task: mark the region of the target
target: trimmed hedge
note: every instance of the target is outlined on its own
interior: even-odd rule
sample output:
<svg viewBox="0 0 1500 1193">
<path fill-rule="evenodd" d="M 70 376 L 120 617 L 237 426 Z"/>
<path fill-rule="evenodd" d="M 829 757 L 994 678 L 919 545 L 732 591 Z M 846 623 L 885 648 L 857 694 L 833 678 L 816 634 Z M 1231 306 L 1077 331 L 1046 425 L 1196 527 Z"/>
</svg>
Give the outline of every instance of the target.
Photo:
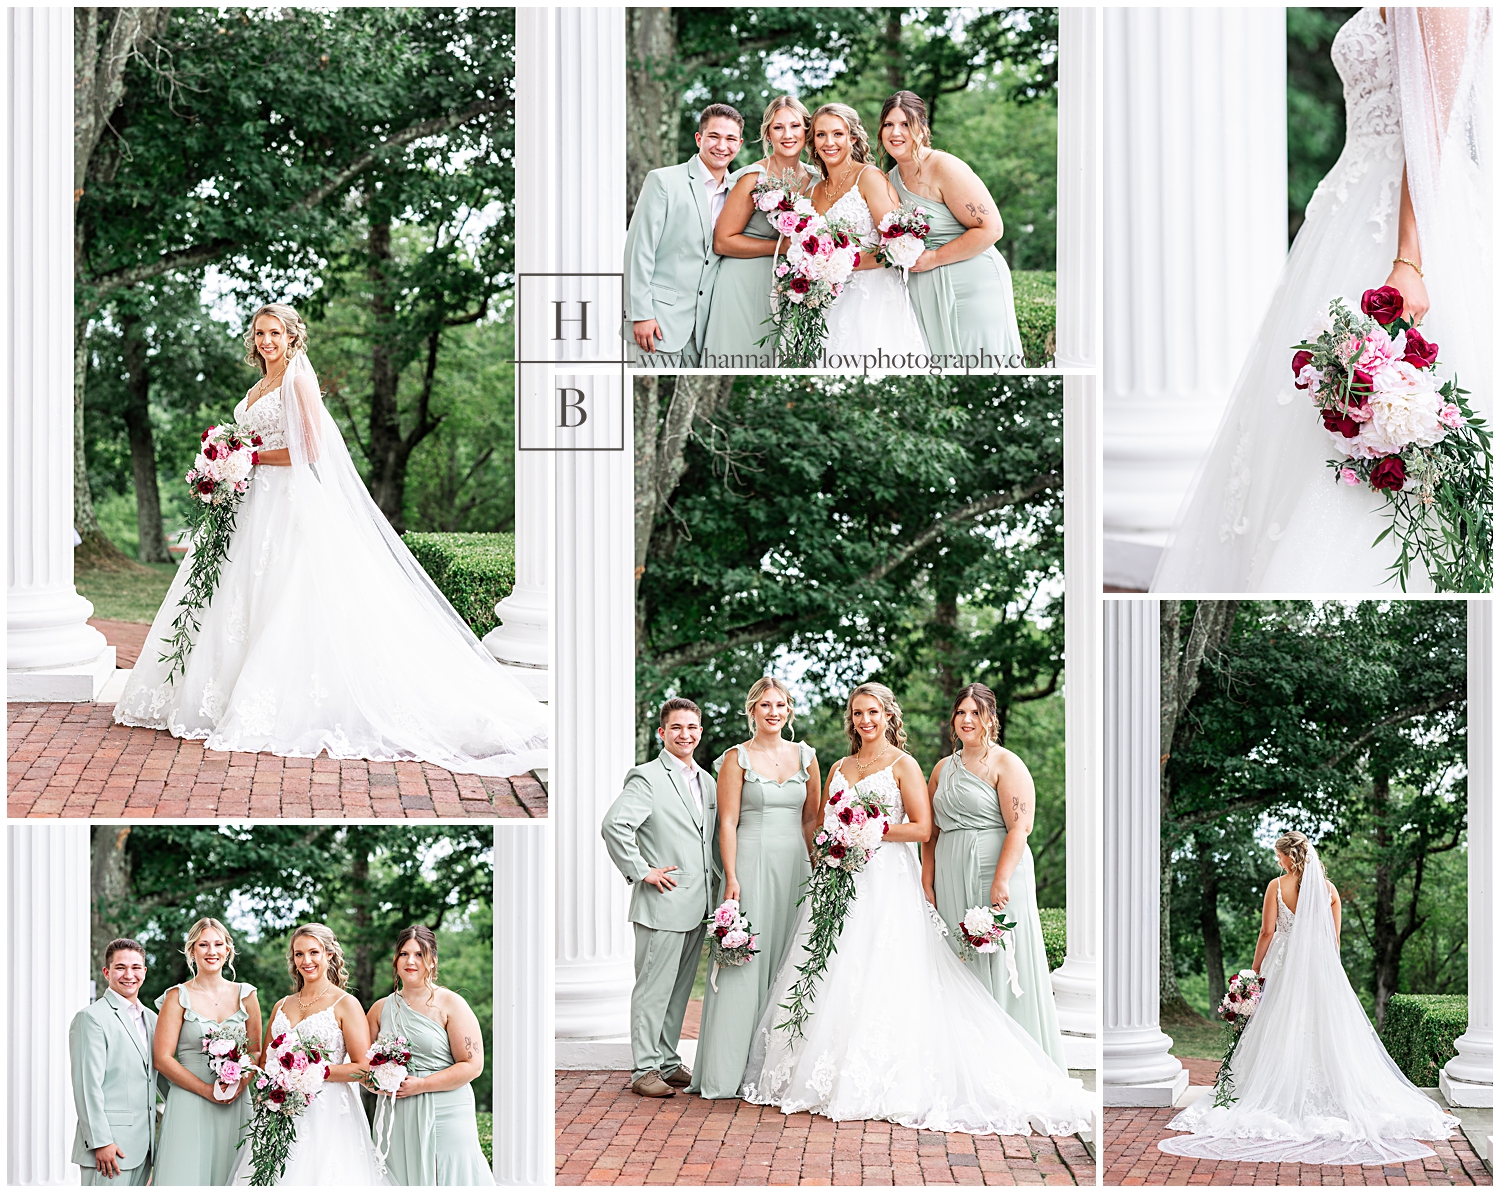
<svg viewBox="0 0 1500 1193">
<path fill-rule="evenodd" d="M 429 533 L 409 532 L 402 536 L 404 542 L 439 589 L 480 639 L 500 623 L 494 612 L 495 605 L 513 590 L 515 582 L 515 539 L 511 533 Z"/>
<path fill-rule="evenodd" d="M 1419 1088 L 1436 1087 L 1442 1066 L 1457 1053 L 1452 1042 L 1467 1030 L 1468 1018 L 1467 997 L 1463 995 L 1427 995 L 1393 994 L 1387 1004 L 1383 1028 L 1380 1033 L 1383 1044 L 1399 1068 Z"/>
<path fill-rule="evenodd" d="M 1038 367 L 1052 360 L 1056 354 L 1056 342 L 1057 274 L 1049 271 L 1016 271 L 1012 275 L 1017 320 L 1027 367 Z"/>
<path fill-rule="evenodd" d="M 1049 970 L 1055 970 L 1063 964 L 1066 954 L 1066 910 L 1062 908 L 1039 908 L 1039 914 Z"/>
</svg>

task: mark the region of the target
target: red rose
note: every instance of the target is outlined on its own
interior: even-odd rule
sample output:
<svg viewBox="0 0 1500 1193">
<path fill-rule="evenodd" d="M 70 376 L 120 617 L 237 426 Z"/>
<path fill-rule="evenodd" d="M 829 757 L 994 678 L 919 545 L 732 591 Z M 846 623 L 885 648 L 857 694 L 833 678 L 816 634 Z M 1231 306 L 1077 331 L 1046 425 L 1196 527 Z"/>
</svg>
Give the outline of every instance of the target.
<svg viewBox="0 0 1500 1193">
<path fill-rule="evenodd" d="M 279 1106 L 285 1099 L 285 1092 L 278 1088 L 272 1088 L 267 1095 L 269 1100 Z"/>
<path fill-rule="evenodd" d="M 286 1069 L 292 1068 L 294 1061 L 294 1057 L 292 1052 L 288 1051 L 279 1058 L 279 1062 L 282 1067 Z"/>
<path fill-rule="evenodd" d="M 259 452 L 251 452 L 251 459 L 252 465 L 259 465 Z"/>
<path fill-rule="evenodd" d="M 1352 371 L 1351 404 L 1363 406 L 1366 400 L 1364 395 L 1374 393 L 1373 376 L 1363 370 L 1356 369 Z"/>
<path fill-rule="evenodd" d="M 1394 286 L 1382 286 L 1376 289 L 1364 291 L 1361 303 L 1362 311 L 1383 325 L 1388 325 L 1400 316 L 1404 306 L 1401 294 Z"/>
<path fill-rule="evenodd" d="M 1355 438 L 1359 433 L 1359 424 L 1354 420 L 1343 415 L 1336 409 L 1323 409 L 1321 412 L 1325 427 L 1328 431 L 1342 434 L 1347 439 Z"/>
<path fill-rule="evenodd" d="M 1379 461 L 1371 471 L 1369 479 L 1372 488 L 1398 491 L 1402 489 L 1406 478 L 1404 464 L 1398 456 L 1387 456 Z"/>
<path fill-rule="evenodd" d="M 285 1040 L 285 1033 L 278 1035 L 272 1040 L 272 1048 L 279 1048 Z"/>
<path fill-rule="evenodd" d="M 251 444 L 256 447 L 262 446 L 263 442 L 262 437 L 255 433 L 251 438 Z"/>
<path fill-rule="evenodd" d="M 197 491 L 203 494 L 211 494 L 214 489 L 214 481 L 205 478 L 197 482 Z"/>
<path fill-rule="evenodd" d="M 853 260 L 853 267 L 858 269 L 861 259 L 861 255 L 857 252 L 855 252 Z"/>
<path fill-rule="evenodd" d="M 200 442 L 206 441 L 209 434 L 209 430 L 205 430 L 202 434 L 200 438 Z"/>
<path fill-rule="evenodd" d="M 1436 362 L 1438 353 L 1438 345 L 1427 340 L 1414 328 L 1406 331 L 1406 350 L 1403 360 L 1419 369 L 1431 368 Z"/>
<path fill-rule="evenodd" d="M 846 825 L 852 823 L 853 817 L 853 808 L 845 807 L 839 811 L 838 816 L 839 821 Z"/>
<path fill-rule="evenodd" d="M 802 242 L 802 247 L 807 254 L 812 255 L 816 255 L 819 248 L 819 243 L 818 238 L 814 236 L 810 236 Z"/>
<path fill-rule="evenodd" d="M 794 210 L 794 206 L 790 198 L 784 195 L 778 204 L 777 209 L 783 211 L 790 211 Z"/>
<path fill-rule="evenodd" d="M 888 821 L 883 824 L 882 829 L 882 837 L 888 833 L 890 827 L 890 823 Z"/>
<path fill-rule="evenodd" d="M 1299 376 L 1305 366 L 1311 363 L 1313 356 L 1311 352 L 1306 350 L 1301 350 L 1294 354 L 1291 367 L 1295 378 Z M 1296 381 L 1296 388 L 1308 388 L 1304 382 Z"/>
<path fill-rule="evenodd" d="M 722 940 L 727 935 L 728 929 L 722 926 L 718 926 L 715 930 L 715 936 Z"/>
<path fill-rule="evenodd" d="M 799 233 L 807 227 L 809 223 L 809 217 L 804 216 L 799 220 L 794 229 L 794 233 Z"/>
<path fill-rule="evenodd" d="M 811 284 L 806 278 L 799 276 L 794 276 L 789 284 L 793 292 L 800 294 L 805 294 L 810 290 Z"/>
<path fill-rule="evenodd" d="M 845 845 L 838 843 L 834 843 L 829 850 L 829 855 L 836 859 L 841 859 L 845 856 L 847 851 Z"/>
</svg>

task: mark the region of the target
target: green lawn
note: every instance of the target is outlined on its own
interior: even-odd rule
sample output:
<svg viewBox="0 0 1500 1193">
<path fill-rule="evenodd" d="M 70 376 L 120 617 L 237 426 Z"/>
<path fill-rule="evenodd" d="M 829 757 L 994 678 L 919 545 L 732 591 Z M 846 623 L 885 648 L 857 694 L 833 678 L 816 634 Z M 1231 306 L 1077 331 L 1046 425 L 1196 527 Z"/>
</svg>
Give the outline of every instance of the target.
<svg viewBox="0 0 1500 1193">
<path fill-rule="evenodd" d="M 170 587 L 177 568 L 176 564 L 139 564 L 132 561 L 129 567 L 114 569 L 81 567 L 75 571 L 75 584 L 78 592 L 94 604 L 96 618 L 150 624 Z"/>
<path fill-rule="evenodd" d="M 1221 1024 L 1200 1018 L 1188 1021 L 1176 1021 L 1161 1024 L 1161 1030 L 1173 1040 L 1171 1054 L 1181 1057 L 1207 1058 L 1217 1060 L 1222 1058 L 1224 1050 L 1224 1040 Z"/>
</svg>

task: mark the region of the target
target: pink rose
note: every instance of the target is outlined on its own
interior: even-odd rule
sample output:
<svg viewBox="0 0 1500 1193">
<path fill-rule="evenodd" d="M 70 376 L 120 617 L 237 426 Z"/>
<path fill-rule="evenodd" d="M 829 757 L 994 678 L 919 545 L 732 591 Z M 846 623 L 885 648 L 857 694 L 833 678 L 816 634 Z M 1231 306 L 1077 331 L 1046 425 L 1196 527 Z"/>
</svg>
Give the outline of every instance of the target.
<svg viewBox="0 0 1500 1193">
<path fill-rule="evenodd" d="M 1451 429 L 1456 429 L 1465 425 L 1466 421 L 1459 407 L 1455 404 L 1450 403 L 1443 406 L 1438 415 L 1438 421 L 1443 425 Z"/>
<path fill-rule="evenodd" d="M 1391 339 L 1382 332 L 1372 334 L 1365 338 L 1358 352 L 1351 360 L 1351 366 L 1373 376 L 1395 359 Z"/>
<path fill-rule="evenodd" d="M 1353 469 L 1345 468 L 1340 471 L 1340 480 L 1344 483 L 1351 486 L 1358 486 L 1360 482 L 1358 475 Z"/>
</svg>

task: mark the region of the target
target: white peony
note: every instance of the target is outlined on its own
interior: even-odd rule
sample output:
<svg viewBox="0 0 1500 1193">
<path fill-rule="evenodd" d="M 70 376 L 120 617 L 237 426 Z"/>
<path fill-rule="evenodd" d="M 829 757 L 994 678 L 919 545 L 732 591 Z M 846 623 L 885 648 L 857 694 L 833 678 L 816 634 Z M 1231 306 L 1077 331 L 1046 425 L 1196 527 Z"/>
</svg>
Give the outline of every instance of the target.
<svg viewBox="0 0 1500 1193">
<path fill-rule="evenodd" d="M 985 908 L 977 907 L 969 910 L 964 916 L 963 925 L 966 931 L 974 937 L 981 937 L 987 935 L 992 929 L 994 925 L 994 917 L 992 912 Z"/>
<path fill-rule="evenodd" d="M 747 933 L 738 928 L 727 933 L 721 942 L 724 948 L 731 949 L 742 947 L 748 943 L 749 937 Z"/>
<path fill-rule="evenodd" d="M 910 269 L 925 251 L 925 243 L 919 238 L 907 234 L 885 242 L 885 252 L 889 260 L 901 268 Z"/>
<path fill-rule="evenodd" d="M 1393 454 L 1412 444 L 1428 448 L 1442 439 L 1446 432 L 1439 418 L 1444 402 L 1434 389 L 1433 380 L 1428 373 L 1402 361 L 1396 361 L 1382 369 L 1375 379 L 1375 392 L 1369 400 L 1370 420 L 1361 428 L 1360 441 L 1376 454 Z"/>
</svg>

